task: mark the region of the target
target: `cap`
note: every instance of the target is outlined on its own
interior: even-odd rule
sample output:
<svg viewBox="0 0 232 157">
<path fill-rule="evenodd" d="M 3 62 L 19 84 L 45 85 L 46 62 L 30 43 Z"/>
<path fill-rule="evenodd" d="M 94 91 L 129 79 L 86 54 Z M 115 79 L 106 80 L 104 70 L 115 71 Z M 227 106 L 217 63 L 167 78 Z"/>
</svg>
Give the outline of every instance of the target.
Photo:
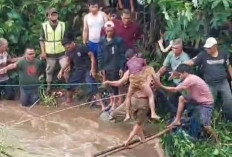
<svg viewBox="0 0 232 157">
<path fill-rule="evenodd" d="M 53 13 L 58 13 L 56 9 L 55 8 L 51 8 L 47 11 L 47 15 L 49 15 Z"/>
<path fill-rule="evenodd" d="M 112 21 L 108 21 L 104 24 L 104 28 L 108 28 L 109 27 L 114 28 L 115 26 L 113 22 Z"/>
<path fill-rule="evenodd" d="M 211 37 L 207 39 L 205 43 L 204 48 L 210 48 L 215 45 L 217 44 L 217 40 L 215 38 Z"/>
</svg>

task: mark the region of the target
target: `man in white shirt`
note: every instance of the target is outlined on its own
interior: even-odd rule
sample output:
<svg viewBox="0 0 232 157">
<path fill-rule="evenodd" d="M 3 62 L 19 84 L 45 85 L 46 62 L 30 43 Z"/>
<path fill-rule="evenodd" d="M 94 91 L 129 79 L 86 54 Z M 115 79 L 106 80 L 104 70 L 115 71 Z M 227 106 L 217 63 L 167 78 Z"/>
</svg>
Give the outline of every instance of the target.
<svg viewBox="0 0 232 157">
<path fill-rule="evenodd" d="M 104 24 L 107 20 L 107 15 L 103 12 L 99 10 L 99 5 L 98 0 L 89 0 L 89 12 L 84 18 L 83 37 L 83 42 L 84 44 L 88 44 L 90 51 L 94 53 L 95 58 L 97 58 L 97 51 L 101 35 L 101 31 L 104 25 Z"/>
</svg>

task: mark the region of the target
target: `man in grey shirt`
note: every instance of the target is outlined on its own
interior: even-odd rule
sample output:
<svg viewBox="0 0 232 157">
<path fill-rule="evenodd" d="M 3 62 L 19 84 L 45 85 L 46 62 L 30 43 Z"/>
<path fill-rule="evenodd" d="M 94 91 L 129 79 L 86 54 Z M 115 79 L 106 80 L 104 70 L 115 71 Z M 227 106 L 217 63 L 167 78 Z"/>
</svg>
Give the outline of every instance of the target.
<svg viewBox="0 0 232 157">
<path fill-rule="evenodd" d="M 161 77 L 165 74 L 166 71 L 168 71 L 168 68 L 171 68 L 171 74 L 170 78 L 171 80 L 173 76 L 172 73 L 178 66 L 179 65 L 185 61 L 189 60 L 190 59 L 188 55 L 183 50 L 183 43 L 181 39 L 177 39 L 173 41 L 172 49 L 169 53 L 164 61 L 163 65 L 159 70 L 157 74 Z M 179 93 L 175 93 L 170 95 L 169 99 L 171 106 L 171 113 L 172 111 L 174 115 L 176 111 L 178 103 L 178 99 L 181 94 Z M 174 86 L 176 86 L 180 83 L 180 79 L 175 79 L 174 77 L 173 82 Z"/>
</svg>

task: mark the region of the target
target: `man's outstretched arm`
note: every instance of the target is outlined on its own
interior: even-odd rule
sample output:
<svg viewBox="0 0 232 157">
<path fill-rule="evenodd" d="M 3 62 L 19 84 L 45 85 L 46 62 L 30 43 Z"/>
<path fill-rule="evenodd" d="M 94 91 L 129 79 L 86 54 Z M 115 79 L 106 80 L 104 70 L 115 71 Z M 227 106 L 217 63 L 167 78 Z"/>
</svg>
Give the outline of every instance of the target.
<svg viewBox="0 0 232 157">
<path fill-rule="evenodd" d="M 129 77 L 129 71 L 126 71 L 121 79 L 117 81 L 107 81 L 103 82 L 103 85 L 117 86 L 117 87 L 122 85 L 128 81 Z"/>
</svg>

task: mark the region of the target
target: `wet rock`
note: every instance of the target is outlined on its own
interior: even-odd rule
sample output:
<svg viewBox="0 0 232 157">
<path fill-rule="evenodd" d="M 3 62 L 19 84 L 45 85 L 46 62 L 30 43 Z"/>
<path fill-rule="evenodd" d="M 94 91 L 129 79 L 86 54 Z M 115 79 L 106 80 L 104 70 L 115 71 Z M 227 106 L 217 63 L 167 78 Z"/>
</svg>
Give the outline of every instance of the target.
<svg viewBox="0 0 232 157">
<path fill-rule="evenodd" d="M 109 111 L 105 111 L 104 113 L 103 111 L 99 117 L 99 119 L 103 121 L 108 122 L 110 121 L 110 112 Z"/>
</svg>

